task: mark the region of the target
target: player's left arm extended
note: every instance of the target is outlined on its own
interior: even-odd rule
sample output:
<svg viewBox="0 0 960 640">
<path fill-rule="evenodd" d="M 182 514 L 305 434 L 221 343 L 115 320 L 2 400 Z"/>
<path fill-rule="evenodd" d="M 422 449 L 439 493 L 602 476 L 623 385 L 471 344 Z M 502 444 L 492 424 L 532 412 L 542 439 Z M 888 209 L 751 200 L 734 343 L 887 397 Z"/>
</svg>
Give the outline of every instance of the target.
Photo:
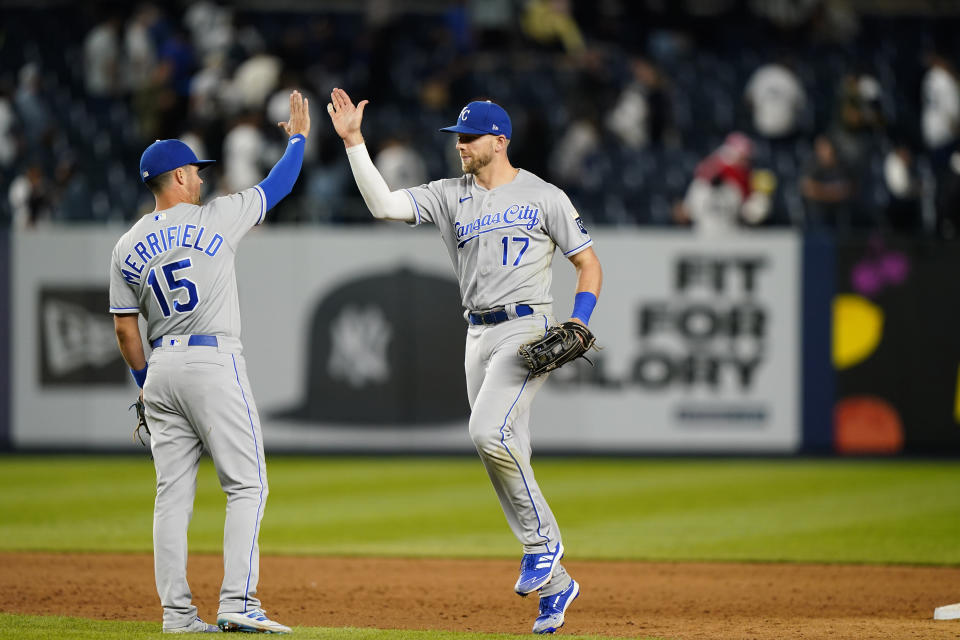
<svg viewBox="0 0 960 640">
<path fill-rule="evenodd" d="M 587 326 L 601 289 L 603 276 L 600 262 L 592 246 L 569 257 L 577 272 L 577 281 L 574 308 L 569 320 Z"/>
<path fill-rule="evenodd" d="M 114 314 L 115 331 L 119 348 L 124 359 L 130 368 L 131 372 L 139 387 L 143 388 L 143 382 L 146 376 L 147 366 L 139 325 L 139 314 Z"/>
<path fill-rule="evenodd" d="M 257 185 L 262 189 L 266 201 L 266 210 L 269 210 L 290 193 L 299 175 L 302 165 L 306 140 L 302 134 L 297 134 L 289 138 L 285 152 L 275 165 L 266 178 Z"/>
<path fill-rule="evenodd" d="M 290 193 L 299 175 L 302 166 L 305 144 L 311 128 L 308 100 L 301 95 L 299 91 L 295 90 L 290 93 L 290 119 L 286 122 L 276 123 L 289 137 L 285 152 L 264 180 L 258 185 L 265 197 L 265 209 L 269 210 Z"/>
</svg>

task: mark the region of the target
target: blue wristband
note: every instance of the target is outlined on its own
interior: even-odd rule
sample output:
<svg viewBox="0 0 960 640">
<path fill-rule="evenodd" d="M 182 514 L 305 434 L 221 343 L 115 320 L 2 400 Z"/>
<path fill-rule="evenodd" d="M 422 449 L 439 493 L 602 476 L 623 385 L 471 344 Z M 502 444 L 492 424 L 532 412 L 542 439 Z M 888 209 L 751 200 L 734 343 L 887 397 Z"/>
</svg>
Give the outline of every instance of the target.
<svg viewBox="0 0 960 640">
<path fill-rule="evenodd" d="M 291 192 L 301 170 L 306 139 L 303 135 L 298 133 L 290 137 L 284 154 L 275 165 L 266 178 L 259 183 L 266 199 L 266 210 L 270 210 L 281 200 Z"/>
<path fill-rule="evenodd" d="M 143 388 L 145 380 L 147 374 L 148 364 L 138 371 L 132 368 L 130 370 L 133 377 L 139 388 Z"/>
<path fill-rule="evenodd" d="M 571 317 L 580 319 L 587 326 L 597 301 L 596 296 L 590 292 L 585 291 L 576 293 L 573 311 Z"/>
</svg>

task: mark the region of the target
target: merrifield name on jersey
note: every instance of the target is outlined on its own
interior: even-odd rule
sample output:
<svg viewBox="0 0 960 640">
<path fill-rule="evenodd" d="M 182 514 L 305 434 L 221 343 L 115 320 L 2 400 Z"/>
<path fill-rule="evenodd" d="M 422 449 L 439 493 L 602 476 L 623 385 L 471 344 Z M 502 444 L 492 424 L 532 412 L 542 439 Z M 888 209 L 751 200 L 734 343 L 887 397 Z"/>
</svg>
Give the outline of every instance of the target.
<svg viewBox="0 0 960 640">
<path fill-rule="evenodd" d="M 205 227 L 191 224 L 169 226 L 156 232 L 148 233 L 142 240 L 134 245 L 134 251 L 142 262 L 137 261 L 133 253 L 127 255 L 123 262 L 132 270 L 120 269 L 127 283 L 138 284 L 142 273 L 148 263 L 154 258 L 176 247 L 191 248 L 212 257 L 217 254 L 223 242 L 223 236 L 216 232 L 212 237 L 208 234 L 209 242 L 203 237 L 206 232 Z"/>
</svg>

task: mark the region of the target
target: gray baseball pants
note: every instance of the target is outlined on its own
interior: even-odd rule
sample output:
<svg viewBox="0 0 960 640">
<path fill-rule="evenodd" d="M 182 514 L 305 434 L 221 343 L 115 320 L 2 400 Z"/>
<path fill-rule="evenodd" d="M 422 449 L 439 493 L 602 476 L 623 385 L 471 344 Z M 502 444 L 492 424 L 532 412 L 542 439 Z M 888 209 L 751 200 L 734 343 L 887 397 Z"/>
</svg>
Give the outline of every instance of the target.
<svg viewBox="0 0 960 640">
<path fill-rule="evenodd" d="M 465 351 L 465 367 L 468 397 L 471 409 L 469 432 L 493 485 L 510 528 L 523 545 L 524 553 L 543 553 L 555 549 L 561 541 L 559 526 L 537 483 L 530 463 L 531 451 L 529 420 L 532 401 L 548 376 L 531 377 L 525 364 L 517 353 L 518 346 L 542 337 L 547 325 L 553 323 L 552 317 L 541 312 L 492 325 L 472 325 L 468 328 Z M 571 579 L 559 562 L 551 580 L 540 592 L 541 596 L 552 595 L 567 587 Z"/>
<path fill-rule="evenodd" d="M 157 479 L 153 534 L 156 584 L 163 608 L 164 629 L 186 626 L 198 615 L 187 580 L 187 530 L 192 517 L 199 462 L 204 446 L 212 457 L 221 487 L 227 497 L 224 531 L 224 576 L 220 596 L 219 612 L 243 612 L 261 606 L 256 594 L 259 575 L 259 531 L 268 492 L 261 428 L 238 338 L 219 338 L 219 347 L 201 346 L 159 347 L 151 354 L 144 395 Z"/>
</svg>

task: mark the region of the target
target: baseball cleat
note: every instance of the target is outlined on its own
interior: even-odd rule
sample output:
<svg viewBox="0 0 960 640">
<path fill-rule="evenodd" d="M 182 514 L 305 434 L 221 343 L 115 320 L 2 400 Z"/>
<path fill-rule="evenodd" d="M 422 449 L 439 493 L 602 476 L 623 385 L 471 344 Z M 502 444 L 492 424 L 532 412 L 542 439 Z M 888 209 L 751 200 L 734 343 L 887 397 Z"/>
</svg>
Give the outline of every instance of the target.
<svg viewBox="0 0 960 640">
<path fill-rule="evenodd" d="M 185 626 L 168 629 L 164 628 L 162 633 L 169 634 L 194 633 L 219 633 L 220 631 L 219 627 L 207 623 L 198 617 L 192 622 Z"/>
<path fill-rule="evenodd" d="M 515 592 L 521 596 L 525 596 L 540 589 L 549 582 L 557 565 L 564 554 L 562 543 L 558 542 L 555 550 L 551 553 L 547 545 L 548 552 L 536 554 L 524 554 L 521 562 L 519 578 L 515 586 Z"/>
<path fill-rule="evenodd" d="M 540 634 L 550 634 L 554 633 L 563 626 L 565 619 L 565 612 L 570 605 L 578 596 L 580 592 L 579 584 L 573 579 L 563 591 L 550 596 L 541 596 L 539 604 L 539 615 L 532 628 L 533 633 Z"/>
<path fill-rule="evenodd" d="M 269 619 L 262 609 L 255 609 L 244 613 L 238 612 L 219 613 L 217 623 L 222 631 L 227 632 L 268 633 L 285 634 L 291 632 L 291 628 Z"/>
</svg>

